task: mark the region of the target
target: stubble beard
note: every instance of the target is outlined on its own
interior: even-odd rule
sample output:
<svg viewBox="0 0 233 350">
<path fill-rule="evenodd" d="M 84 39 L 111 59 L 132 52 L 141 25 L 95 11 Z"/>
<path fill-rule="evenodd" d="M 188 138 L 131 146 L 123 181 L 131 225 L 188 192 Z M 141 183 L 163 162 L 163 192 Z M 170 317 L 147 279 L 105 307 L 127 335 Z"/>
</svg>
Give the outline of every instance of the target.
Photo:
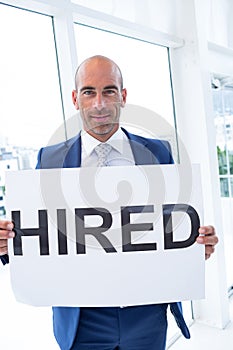
<svg viewBox="0 0 233 350">
<path fill-rule="evenodd" d="M 117 130 L 119 123 L 116 122 L 116 123 L 109 124 L 105 124 L 93 127 L 94 128 L 89 128 L 89 133 L 90 132 L 94 133 L 93 134 L 101 136 L 101 135 L 105 135 L 109 134 L 116 129 Z M 86 130 L 87 131 L 88 133 L 88 130 Z"/>
<path fill-rule="evenodd" d="M 84 123 L 84 128 L 86 132 L 94 136 L 94 135 L 98 136 L 102 136 L 110 134 L 110 135 L 112 134 L 118 129 L 119 125 L 119 116 L 115 118 L 115 120 L 109 122 L 97 124 L 95 125 L 91 125 L 91 117 L 89 117 L 89 121 L 88 123 Z"/>
</svg>

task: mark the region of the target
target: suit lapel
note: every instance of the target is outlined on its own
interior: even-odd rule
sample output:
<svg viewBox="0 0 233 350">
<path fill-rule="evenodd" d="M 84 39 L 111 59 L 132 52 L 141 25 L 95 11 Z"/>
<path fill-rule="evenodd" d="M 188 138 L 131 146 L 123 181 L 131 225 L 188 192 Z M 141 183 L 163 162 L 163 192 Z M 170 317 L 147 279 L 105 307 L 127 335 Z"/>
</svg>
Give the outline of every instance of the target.
<svg viewBox="0 0 233 350">
<path fill-rule="evenodd" d="M 158 163 L 152 152 L 147 148 L 147 143 L 146 139 L 137 136 L 130 133 L 123 128 L 122 129 L 126 136 L 128 137 L 136 165 L 141 165 L 156 164 Z M 81 134 L 79 133 L 77 137 L 70 142 L 71 140 L 67 141 L 66 146 L 63 165 L 64 168 L 79 167 L 81 166 Z"/>
<path fill-rule="evenodd" d="M 146 139 L 141 138 L 136 135 L 130 133 L 123 128 L 122 129 L 123 131 L 129 139 L 130 144 L 133 154 L 135 162 L 135 165 L 140 165 L 157 164 L 156 160 L 153 154 L 147 147 L 148 141 L 147 143 Z"/>
</svg>

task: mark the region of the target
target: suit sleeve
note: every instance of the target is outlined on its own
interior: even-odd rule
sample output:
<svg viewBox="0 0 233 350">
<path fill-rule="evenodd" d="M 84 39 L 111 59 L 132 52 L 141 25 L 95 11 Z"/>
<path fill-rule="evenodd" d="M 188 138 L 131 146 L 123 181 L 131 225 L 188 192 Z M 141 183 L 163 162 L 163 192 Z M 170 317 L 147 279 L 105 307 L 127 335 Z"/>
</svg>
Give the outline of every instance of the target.
<svg viewBox="0 0 233 350">
<path fill-rule="evenodd" d="M 36 167 L 36 169 L 40 169 L 41 167 L 41 156 L 43 151 L 43 147 L 42 150 L 41 148 L 38 154 L 38 159 Z M 0 259 L 3 265 L 8 264 L 9 262 L 9 257 L 6 253 L 6 255 L 0 256 Z"/>
<path fill-rule="evenodd" d="M 36 169 L 40 169 L 41 167 L 41 162 L 42 156 L 43 148 L 41 148 L 38 153 L 37 160 L 37 162 Z"/>
<path fill-rule="evenodd" d="M 4 265 L 8 263 L 9 263 L 9 257 L 6 253 L 6 255 L 0 256 L 0 259 L 3 264 Z"/>
</svg>

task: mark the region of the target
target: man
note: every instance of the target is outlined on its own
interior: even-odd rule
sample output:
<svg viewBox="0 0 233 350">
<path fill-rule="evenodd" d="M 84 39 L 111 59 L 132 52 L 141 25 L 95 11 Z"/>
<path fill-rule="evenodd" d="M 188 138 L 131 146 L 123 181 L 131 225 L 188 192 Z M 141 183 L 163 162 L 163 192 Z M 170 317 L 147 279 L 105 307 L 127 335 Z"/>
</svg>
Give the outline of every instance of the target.
<svg viewBox="0 0 233 350">
<path fill-rule="evenodd" d="M 76 74 L 76 88 L 72 93 L 72 97 L 75 108 L 80 111 L 83 124 L 83 131 L 76 137 L 61 144 L 44 148 L 39 152 L 37 168 L 78 167 L 83 166 L 143 164 L 165 164 L 173 162 L 168 143 L 136 136 L 118 127 L 121 109 L 126 103 L 127 92 L 123 85 L 121 72 L 118 66 L 108 58 L 101 56 L 94 56 L 84 61 L 79 67 Z M 117 307 L 82 308 L 72 307 L 54 307 L 54 334 L 62 350 L 85 350 L 89 349 L 98 350 L 164 350 L 166 341 L 167 320 L 166 316 L 167 304 L 150 305 L 127 307 L 123 308 Z M 201 236 L 197 237 L 197 242 L 205 245 L 206 258 L 210 257 L 218 240 L 213 226 L 205 226 L 198 229 Z M 7 239 L 14 237 L 13 224 L 8 221 L 0 221 L 0 252 L 3 263 L 7 263 Z M 184 336 L 189 338 L 189 332 L 183 319 L 180 303 L 171 303 L 170 307 Z M 108 144 L 108 150 L 103 148 L 99 157 L 97 150 L 99 144 Z M 124 142 L 125 147 L 118 147 Z M 102 153 L 106 153 L 104 158 Z"/>
</svg>

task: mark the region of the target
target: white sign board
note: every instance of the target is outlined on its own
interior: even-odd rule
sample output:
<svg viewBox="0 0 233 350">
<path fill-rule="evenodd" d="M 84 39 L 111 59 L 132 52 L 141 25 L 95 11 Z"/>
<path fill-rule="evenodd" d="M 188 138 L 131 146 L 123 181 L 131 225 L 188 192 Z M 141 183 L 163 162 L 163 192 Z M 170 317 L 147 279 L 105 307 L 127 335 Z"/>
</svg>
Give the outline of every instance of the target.
<svg viewBox="0 0 233 350">
<path fill-rule="evenodd" d="M 6 173 L 7 207 L 8 217 L 15 221 L 16 238 L 9 242 L 10 265 L 12 288 L 18 301 L 32 305 L 47 306 L 124 306 L 168 302 L 204 298 L 204 247 L 195 242 L 202 215 L 202 198 L 199 167 L 193 165 L 188 175 L 184 167 L 176 165 L 143 166 L 88 168 L 11 171 Z"/>
</svg>

